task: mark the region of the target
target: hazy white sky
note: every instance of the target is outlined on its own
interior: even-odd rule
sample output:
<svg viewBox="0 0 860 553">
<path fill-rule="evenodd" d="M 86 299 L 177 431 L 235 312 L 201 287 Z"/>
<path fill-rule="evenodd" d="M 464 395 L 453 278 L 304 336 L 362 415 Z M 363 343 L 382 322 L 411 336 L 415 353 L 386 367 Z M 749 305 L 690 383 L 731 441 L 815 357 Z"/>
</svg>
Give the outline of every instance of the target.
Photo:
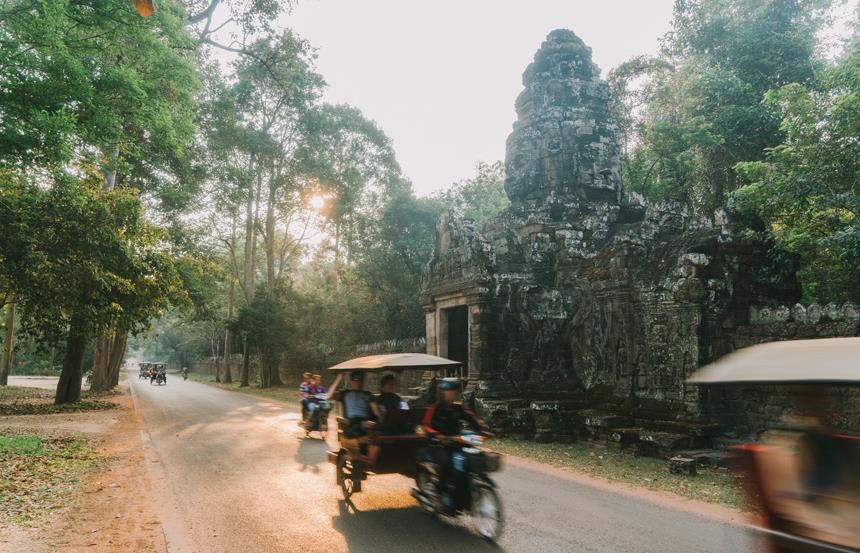
<svg viewBox="0 0 860 553">
<path fill-rule="evenodd" d="M 473 174 L 476 162 L 504 159 L 504 144 L 515 118 L 514 101 L 521 90 L 521 74 L 548 33 L 555 28 L 570 28 L 592 47 L 595 61 L 605 75 L 610 69 L 634 55 L 656 52 L 659 38 L 668 30 L 673 0 L 435 0 L 431 2 L 412 0 L 301 0 L 283 23 L 318 48 L 318 68 L 329 84 L 326 101 L 353 104 L 378 123 L 392 139 L 405 175 L 413 181 L 417 193 L 423 196 Z"/>
</svg>

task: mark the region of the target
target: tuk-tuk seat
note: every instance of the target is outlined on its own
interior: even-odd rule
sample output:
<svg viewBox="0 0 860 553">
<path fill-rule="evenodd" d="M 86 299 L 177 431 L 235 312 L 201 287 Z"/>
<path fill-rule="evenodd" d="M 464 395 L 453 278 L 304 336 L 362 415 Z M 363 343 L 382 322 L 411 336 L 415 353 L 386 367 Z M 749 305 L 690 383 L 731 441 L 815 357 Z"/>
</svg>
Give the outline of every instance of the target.
<svg viewBox="0 0 860 553">
<path fill-rule="evenodd" d="M 733 449 L 742 456 L 751 477 L 751 483 L 762 504 L 765 525 L 771 530 L 785 536 L 796 536 L 802 540 L 820 543 L 819 548 L 807 549 L 811 551 L 832 551 L 834 546 L 860 552 L 860 529 L 854 521 L 860 518 L 860 503 L 844 497 L 832 497 L 827 504 L 811 503 L 805 499 L 804 487 L 799 478 L 800 468 L 796 454 L 796 441 L 787 439 L 777 444 L 750 444 Z M 778 545 L 776 551 L 788 551 L 793 550 L 774 538 Z M 856 443 L 857 437 L 839 437 Z"/>
</svg>

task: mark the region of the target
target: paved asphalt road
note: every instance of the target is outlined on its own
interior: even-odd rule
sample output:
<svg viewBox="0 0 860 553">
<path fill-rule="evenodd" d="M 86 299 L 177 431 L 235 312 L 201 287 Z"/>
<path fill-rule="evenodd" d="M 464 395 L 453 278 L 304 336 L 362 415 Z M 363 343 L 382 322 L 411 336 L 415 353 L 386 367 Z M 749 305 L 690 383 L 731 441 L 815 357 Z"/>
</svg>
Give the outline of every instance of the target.
<svg viewBox="0 0 860 553">
<path fill-rule="evenodd" d="M 160 506 L 171 553 L 343 552 L 366 553 L 477 552 L 481 551 L 530 552 L 577 552 L 734 553 L 749 550 L 743 532 L 739 527 L 626 493 L 577 479 L 559 477 L 554 471 L 512 462 L 497 477 L 506 511 L 506 528 L 497 547 L 474 536 L 462 523 L 437 520 L 422 514 L 408 493 L 412 482 L 401 476 L 373 476 L 355 499 L 355 511 L 341 501 L 323 441 L 302 439 L 295 410 L 281 404 L 218 389 L 170 375 L 167 386 L 152 386 L 132 372 L 129 379 L 136 393 L 136 403 L 145 421 L 144 441 L 149 465 L 163 500 Z"/>
</svg>

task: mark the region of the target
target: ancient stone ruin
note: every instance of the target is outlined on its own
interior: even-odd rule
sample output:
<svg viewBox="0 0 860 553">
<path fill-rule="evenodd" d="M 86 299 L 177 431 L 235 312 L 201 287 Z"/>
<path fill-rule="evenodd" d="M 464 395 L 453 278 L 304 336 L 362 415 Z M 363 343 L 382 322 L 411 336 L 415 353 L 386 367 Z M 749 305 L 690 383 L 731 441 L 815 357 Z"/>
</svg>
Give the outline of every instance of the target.
<svg viewBox="0 0 860 553">
<path fill-rule="evenodd" d="M 464 361 L 479 407 L 498 430 L 539 440 L 593 437 L 658 454 L 681 448 L 708 447 L 727 436 L 745 437 L 773 424 L 792 404 L 775 390 L 762 389 L 749 393 L 717 389 L 702 391 L 683 382 L 694 369 L 738 347 L 775 339 L 858 334 L 860 314 L 855 306 L 795 306 L 800 294 L 791 267 L 772 263 L 767 241 L 734 231 L 728 215 L 722 211 L 704 219 L 671 202 L 651 204 L 633 194 L 625 200 L 620 173 L 619 146 L 611 116 L 609 90 L 591 56 L 591 50 L 572 31 L 556 30 L 549 34 L 523 75 L 524 90 L 516 100 L 518 119 L 507 142 L 505 188 L 513 205 L 481 228 L 451 212 L 439 219 L 435 255 L 428 265 L 422 299 L 426 314 L 427 352 Z M 860 400 L 845 390 L 844 425 L 860 429 Z"/>
</svg>

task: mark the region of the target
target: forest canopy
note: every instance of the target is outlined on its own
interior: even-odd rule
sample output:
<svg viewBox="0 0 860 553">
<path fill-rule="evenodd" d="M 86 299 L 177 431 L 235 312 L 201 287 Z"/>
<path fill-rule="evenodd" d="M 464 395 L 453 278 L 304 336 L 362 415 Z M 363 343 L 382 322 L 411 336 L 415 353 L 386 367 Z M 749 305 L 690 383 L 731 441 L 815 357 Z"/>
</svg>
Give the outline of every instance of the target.
<svg viewBox="0 0 860 553">
<path fill-rule="evenodd" d="M 483 224 L 508 206 L 502 162 L 476 163 L 475 174 L 428 197 L 417 197 L 383 128 L 352 105 L 325 103 L 326 80 L 317 70 L 314 46 L 289 29 L 276 29 L 272 24 L 290 5 L 282 2 L 197 1 L 161 0 L 153 17 L 141 18 L 129 0 L 13 0 L 0 7 L 0 203 L 4 235 L 0 241 L 0 283 L 5 335 L 18 339 L 14 363 L 8 354 L 0 367 L 0 385 L 11 370 L 62 372 L 56 402 L 77 401 L 82 371 L 92 368 L 96 390 L 117 384 L 119 365 L 130 353 L 184 364 L 209 358 L 220 380 L 271 386 L 302 370 L 322 368 L 330 356 L 364 343 L 424 335 L 424 315 L 417 299 L 424 267 L 433 253 L 437 219 L 448 209 Z M 860 301 L 860 176 L 860 43 L 855 39 L 824 56 L 821 40 L 837 3 L 821 0 L 676 0 L 671 28 L 657 56 L 637 56 L 608 72 L 622 148 L 625 193 L 679 202 L 706 218 L 724 208 L 742 231 L 772 238 L 774 255 L 796 256 L 805 302 Z"/>
</svg>

